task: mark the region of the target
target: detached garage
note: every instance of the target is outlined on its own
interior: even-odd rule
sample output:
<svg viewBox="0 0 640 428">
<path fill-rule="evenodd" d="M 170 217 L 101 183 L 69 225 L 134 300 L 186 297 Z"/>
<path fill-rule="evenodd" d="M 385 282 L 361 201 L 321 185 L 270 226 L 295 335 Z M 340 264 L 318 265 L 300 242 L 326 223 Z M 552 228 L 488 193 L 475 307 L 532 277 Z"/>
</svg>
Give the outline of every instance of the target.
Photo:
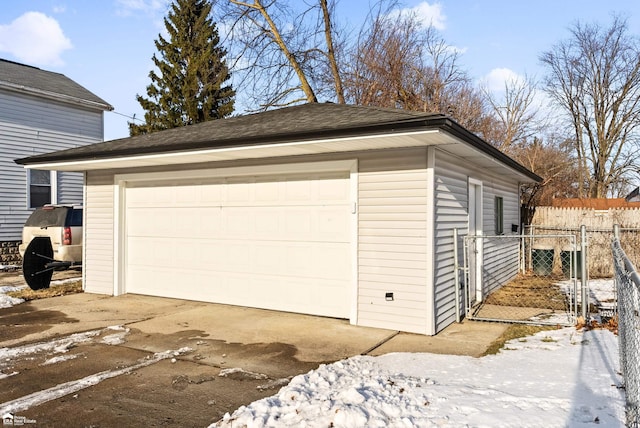
<svg viewBox="0 0 640 428">
<path fill-rule="evenodd" d="M 433 335 L 455 320 L 457 307 L 452 231 L 493 234 L 497 215 L 503 224 L 519 224 L 519 186 L 540 178 L 443 115 L 331 104 L 307 104 L 118 140 L 17 160 L 28 168 L 85 172 L 84 291 L 114 295 L 133 293 L 237 305 L 349 319 L 354 324 Z M 496 198 L 500 198 L 500 212 L 493 209 Z"/>
</svg>

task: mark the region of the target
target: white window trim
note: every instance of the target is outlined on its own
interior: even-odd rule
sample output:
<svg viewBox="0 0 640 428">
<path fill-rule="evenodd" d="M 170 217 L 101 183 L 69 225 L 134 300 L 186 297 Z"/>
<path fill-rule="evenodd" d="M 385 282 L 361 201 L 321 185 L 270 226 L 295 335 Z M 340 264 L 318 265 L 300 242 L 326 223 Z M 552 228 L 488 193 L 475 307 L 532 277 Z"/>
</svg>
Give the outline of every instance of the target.
<svg viewBox="0 0 640 428">
<path fill-rule="evenodd" d="M 57 181 L 58 175 L 56 170 L 50 170 L 50 192 L 51 199 L 50 204 L 57 204 L 58 198 L 58 185 Z M 26 169 L 26 178 L 27 184 L 26 189 L 26 193 L 27 209 L 34 209 L 38 207 L 32 207 L 31 200 L 31 173 L 32 169 Z"/>
</svg>

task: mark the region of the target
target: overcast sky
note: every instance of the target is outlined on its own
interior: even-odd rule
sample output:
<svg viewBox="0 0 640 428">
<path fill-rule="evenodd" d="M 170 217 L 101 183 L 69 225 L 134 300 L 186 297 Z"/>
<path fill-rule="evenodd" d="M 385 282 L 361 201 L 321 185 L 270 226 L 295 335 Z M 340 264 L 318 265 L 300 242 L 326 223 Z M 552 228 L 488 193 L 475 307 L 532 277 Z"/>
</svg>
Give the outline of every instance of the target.
<svg viewBox="0 0 640 428">
<path fill-rule="evenodd" d="M 82 85 L 114 106 L 115 112 L 105 113 L 105 140 L 128 137 L 127 116 L 143 117 L 143 112 L 135 98 L 136 94 L 145 94 L 145 88 L 150 82 L 148 75 L 153 66 L 151 58 L 155 50 L 154 41 L 163 29 L 162 21 L 167 11 L 168 0 L 31 0 L 3 2 L 0 20 L 0 57 L 64 74 Z M 540 78 L 543 73 L 538 61 L 540 54 L 568 36 L 568 27 L 577 21 L 586 23 L 596 22 L 609 26 L 613 12 L 629 17 L 630 33 L 640 35 L 640 1 L 550 0 L 525 1 L 511 0 L 446 0 L 426 2 L 415 0 L 406 0 L 404 6 L 415 11 L 439 30 L 446 41 L 461 52 L 461 65 L 478 81 L 487 81 L 491 87 L 500 88 L 506 78 L 527 75 Z M 341 0 L 338 21 L 352 20 L 351 25 L 359 25 L 370 5 L 370 0 Z"/>
</svg>

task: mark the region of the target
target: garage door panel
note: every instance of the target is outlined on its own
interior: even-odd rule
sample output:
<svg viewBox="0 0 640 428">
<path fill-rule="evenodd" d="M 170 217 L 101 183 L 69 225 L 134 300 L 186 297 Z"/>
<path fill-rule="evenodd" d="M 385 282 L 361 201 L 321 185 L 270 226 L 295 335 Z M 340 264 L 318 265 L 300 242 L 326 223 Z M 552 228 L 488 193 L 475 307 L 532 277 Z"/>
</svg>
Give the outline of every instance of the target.
<svg viewBox="0 0 640 428">
<path fill-rule="evenodd" d="M 322 200 L 333 201 L 343 201 L 349 199 L 350 190 L 348 186 L 344 186 L 344 176 L 340 175 L 333 175 L 335 176 L 326 177 L 325 179 L 321 179 L 316 182 L 317 188 L 317 198 Z"/>
<path fill-rule="evenodd" d="M 200 215 L 197 232 L 192 236 L 199 236 L 208 239 L 221 239 L 224 235 L 224 227 L 223 223 L 224 219 L 221 207 L 203 207 L 196 210 Z"/>
<path fill-rule="evenodd" d="M 171 268 L 167 267 L 154 268 L 144 267 L 134 267 L 129 273 L 128 280 L 134 288 L 134 293 L 192 300 L 209 301 L 226 304 L 339 317 L 344 317 L 349 311 L 349 296 L 342 281 L 326 280 L 307 278 L 289 279 L 271 276 L 258 277 L 245 273 L 232 273 L 222 276 L 211 275 L 210 271 L 186 269 L 182 267 Z M 189 293 L 185 292 L 185 279 L 189 280 Z"/>
<path fill-rule="evenodd" d="M 314 199 L 314 189 L 312 189 L 311 181 L 307 180 L 303 181 L 298 179 L 290 179 L 285 181 L 284 188 L 284 199 L 288 201 L 298 202 L 305 201 L 309 201 Z"/>
<path fill-rule="evenodd" d="M 288 176 L 281 174 L 268 176 L 224 178 L 157 184 L 153 187 L 138 185 L 127 187 L 125 197 L 126 204 L 127 254 L 126 287 L 129 292 L 340 317 L 349 317 L 351 274 L 351 223 L 349 174 L 344 172 Z"/>
<path fill-rule="evenodd" d="M 350 238 L 350 230 L 351 226 L 350 221 L 350 206 L 342 206 L 340 207 L 322 207 L 317 210 L 318 224 L 316 231 L 317 238 L 321 240 L 345 242 L 349 242 Z"/>
<path fill-rule="evenodd" d="M 224 180 L 216 180 L 216 181 L 200 185 L 199 188 L 200 193 L 199 204 L 201 206 L 206 206 L 211 204 L 218 205 L 223 200 Z"/>
<path fill-rule="evenodd" d="M 222 211 L 222 220 L 224 227 L 222 231 L 224 237 L 228 239 L 247 239 L 253 235 L 255 228 L 252 219 L 252 213 L 245 208 L 228 207 Z"/>
<path fill-rule="evenodd" d="M 260 177 L 255 180 L 254 191 L 254 201 L 261 203 L 276 203 L 281 202 L 284 198 L 281 197 L 281 193 L 282 183 L 279 181 L 274 181 L 273 177 Z"/>
<path fill-rule="evenodd" d="M 335 280 L 347 277 L 350 269 L 349 250 L 340 244 L 285 242 L 270 242 L 248 241 L 235 242 L 225 241 L 211 241 L 199 239 L 186 240 L 182 243 L 190 249 L 186 251 L 171 239 L 165 238 L 150 238 L 130 237 L 129 242 L 129 268 L 138 267 L 151 268 L 159 265 L 170 268 L 186 266 L 203 266 L 214 275 L 223 275 L 227 273 L 244 273 L 268 276 L 285 276 L 297 278 L 314 278 Z"/>
</svg>

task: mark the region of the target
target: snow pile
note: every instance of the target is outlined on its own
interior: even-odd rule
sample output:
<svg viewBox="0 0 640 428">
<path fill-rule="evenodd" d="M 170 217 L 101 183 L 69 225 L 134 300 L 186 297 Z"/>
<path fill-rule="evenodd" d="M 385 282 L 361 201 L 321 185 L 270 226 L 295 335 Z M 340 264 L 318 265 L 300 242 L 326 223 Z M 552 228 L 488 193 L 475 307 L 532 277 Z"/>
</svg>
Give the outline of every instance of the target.
<svg viewBox="0 0 640 428">
<path fill-rule="evenodd" d="M 112 345 L 118 345 L 126 342 L 125 337 L 129 334 L 130 330 L 128 327 L 120 326 L 111 326 L 104 329 L 116 332 L 112 334 L 106 335 L 102 338 L 101 343 Z"/>
<path fill-rule="evenodd" d="M 79 357 L 79 356 L 84 354 L 71 354 L 67 355 L 61 355 L 54 357 L 48 359 L 44 362 L 40 364 L 42 366 L 56 364 L 75 359 Z"/>
<path fill-rule="evenodd" d="M 268 379 L 268 376 L 264 374 L 247 371 L 241 368 L 228 368 L 220 370 L 220 371 L 218 376 L 223 377 L 232 377 L 250 379 L 259 380 L 263 380 Z"/>
<path fill-rule="evenodd" d="M 211 427 L 314 426 L 354 427 L 417 426 L 459 427 L 464 426 L 519 427 L 561 426 L 577 427 L 598 424 L 605 426 L 624 426 L 624 394 L 619 388 L 617 338 L 609 331 L 578 332 L 571 327 L 511 341 L 500 354 L 481 358 L 415 353 L 390 354 L 380 357 L 355 357 L 328 365 L 296 377 L 277 394 L 240 408 Z"/>
<path fill-rule="evenodd" d="M 17 291 L 22 290 L 20 289 L 26 288 L 26 284 L 22 286 L 0 286 L 0 308 L 6 308 L 14 306 L 24 302 L 24 299 L 15 298 L 7 295 L 6 293 Z"/>
</svg>

